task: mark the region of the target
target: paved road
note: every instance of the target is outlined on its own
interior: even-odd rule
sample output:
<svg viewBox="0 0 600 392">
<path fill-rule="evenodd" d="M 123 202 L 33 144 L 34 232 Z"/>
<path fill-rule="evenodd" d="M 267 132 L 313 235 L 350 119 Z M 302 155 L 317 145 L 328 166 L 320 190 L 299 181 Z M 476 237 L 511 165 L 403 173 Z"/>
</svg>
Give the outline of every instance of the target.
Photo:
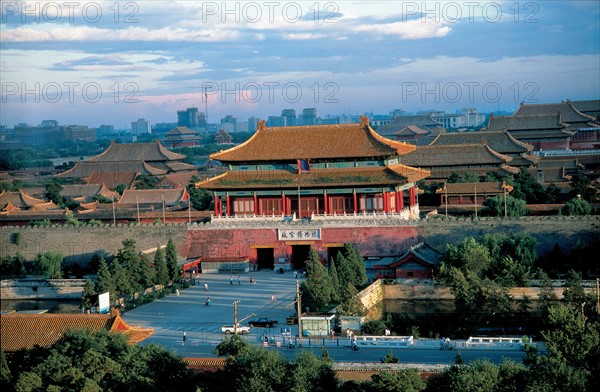
<svg viewBox="0 0 600 392">
<path fill-rule="evenodd" d="M 157 344 L 172 350 L 177 354 L 184 357 L 214 357 L 213 349 L 226 335 L 221 332 L 221 325 L 233 323 L 233 301 L 240 301 L 238 308 L 238 320 L 254 313 L 256 317 L 266 317 L 280 321 L 276 328 L 253 328 L 245 338 L 257 345 L 262 344 L 262 338 L 265 333 L 275 342 L 281 341 L 280 327 L 291 327 L 291 336 L 297 336 L 297 325 L 289 326 L 285 324 L 286 317 L 294 313 L 294 305 L 296 281 L 291 271 L 280 275 L 269 270 L 240 275 L 241 281 L 238 285 L 238 275 L 232 275 L 234 284 L 230 284 L 230 274 L 200 275 L 198 284 L 180 292 L 179 296 L 171 295 L 136 309 L 130 309 L 122 316 L 128 324 L 154 328 L 155 333 L 141 344 Z M 334 360 L 348 362 L 378 362 L 388 352 L 390 348 L 375 348 L 361 349 L 358 353 L 350 350 L 348 338 L 336 337 L 336 339 L 303 339 L 302 348 L 291 349 L 287 348 L 287 341 L 279 347 L 271 343 L 269 349 L 279 350 L 284 357 L 291 359 L 298 355 L 302 350 L 311 350 L 320 356 L 322 344 Z M 394 353 L 402 363 L 445 364 L 453 363 L 456 355 L 456 351 L 441 351 L 436 340 L 420 341 L 410 348 L 394 348 Z M 466 363 L 479 358 L 486 358 L 495 363 L 499 363 L 504 357 L 519 361 L 525 356 L 523 352 L 512 349 L 463 349 L 461 354 Z M 251 285 L 248 280 L 251 276 L 256 280 L 256 284 Z M 182 344 L 183 331 L 186 331 L 186 342 Z M 207 297 L 211 298 L 210 306 L 205 305 Z M 209 292 L 204 290 L 204 283 L 208 284 Z M 276 295 L 277 301 L 271 301 L 272 294 Z"/>
</svg>

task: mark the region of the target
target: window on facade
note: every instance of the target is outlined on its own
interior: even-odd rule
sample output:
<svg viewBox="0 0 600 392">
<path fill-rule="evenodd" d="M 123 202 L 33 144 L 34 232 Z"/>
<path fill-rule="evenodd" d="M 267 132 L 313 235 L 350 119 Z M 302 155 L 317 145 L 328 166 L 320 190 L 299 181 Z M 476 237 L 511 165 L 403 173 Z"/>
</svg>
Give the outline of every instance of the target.
<svg viewBox="0 0 600 392">
<path fill-rule="evenodd" d="M 305 197 L 301 199 L 301 207 L 302 211 L 307 212 L 313 212 L 318 213 L 318 202 L 316 198 L 311 198 Z"/>
<path fill-rule="evenodd" d="M 310 173 L 310 164 L 309 160 L 298 160 L 298 173 L 301 174 L 306 173 Z"/>
<path fill-rule="evenodd" d="M 282 200 L 278 198 L 276 199 L 264 199 L 260 200 L 261 205 L 263 214 L 278 214 L 282 213 Z"/>
<path fill-rule="evenodd" d="M 243 198 L 239 199 L 235 199 L 234 202 L 234 214 L 253 214 L 254 212 L 254 200 L 250 198 Z"/>
<path fill-rule="evenodd" d="M 330 212 L 341 213 L 351 211 L 352 209 L 350 205 L 350 199 L 342 196 L 335 196 L 329 198 L 330 202 Z"/>
<path fill-rule="evenodd" d="M 361 211 L 383 211 L 383 199 L 382 195 L 367 195 L 360 198 L 360 205 Z"/>
</svg>

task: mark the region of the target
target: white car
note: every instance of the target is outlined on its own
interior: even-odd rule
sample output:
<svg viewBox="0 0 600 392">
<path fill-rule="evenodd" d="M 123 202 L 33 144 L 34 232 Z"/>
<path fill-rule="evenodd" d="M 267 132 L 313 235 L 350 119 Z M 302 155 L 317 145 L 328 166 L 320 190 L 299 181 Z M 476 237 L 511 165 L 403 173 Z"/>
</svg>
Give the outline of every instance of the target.
<svg viewBox="0 0 600 392">
<path fill-rule="evenodd" d="M 237 333 L 240 334 L 245 335 L 249 333 L 251 328 L 247 326 L 242 326 L 238 324 L 237 329 Z M 222 332 L 226 333 L 227 334 L 231 334 L 235 333 L 235 329 L 233 325 L 225 325 L 221 327 Z"/>
</svg>

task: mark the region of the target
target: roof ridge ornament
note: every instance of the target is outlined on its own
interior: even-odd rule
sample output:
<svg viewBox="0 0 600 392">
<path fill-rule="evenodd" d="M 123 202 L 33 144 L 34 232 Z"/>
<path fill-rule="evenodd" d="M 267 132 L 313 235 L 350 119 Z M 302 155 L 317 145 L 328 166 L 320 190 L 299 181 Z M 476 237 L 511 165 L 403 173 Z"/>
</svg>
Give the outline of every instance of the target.
<svg viewBox="0 0 600 392">
<path fill-rule="evenodd" d="M 257 131 L 262 131 L 266 130 L 266 120 L 263 119 L 263 120 L 259 122 L 257 127 Z"/>
<path fill-rule="evenodd" d="M 360 125 L 364 126 L 368 126 L 369 124 L 369 117 L 367 116 L 360 115 Z"/>
</svg>

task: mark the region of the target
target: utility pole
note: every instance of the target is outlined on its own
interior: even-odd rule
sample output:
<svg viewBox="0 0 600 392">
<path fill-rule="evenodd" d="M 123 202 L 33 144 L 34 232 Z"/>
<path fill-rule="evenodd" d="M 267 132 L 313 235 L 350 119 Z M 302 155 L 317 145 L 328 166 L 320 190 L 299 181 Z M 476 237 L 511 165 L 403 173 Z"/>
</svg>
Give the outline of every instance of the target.
<svg viewBox="0 0 600 392">
<path fill-rule="evenodd" d="M 296 280 L 296 293 L 297 301 L 296 299 L 297 309 L 298 329 L 298 334 L 300 340 L 302 337 L 302 333 L 301 312 L 301 300 L 299 286 L 300 285 L 299 280 Z"/>
<path fill-rule="evenodd" d="M 234 313 L 233 317 L 234 323 L 233 325 L 234 329 L 234 334 L 237 335 L 238 317 L 238 305 L 240 301 L 238 300 L 233 302 L 234 309 Z"/>
</svg>

